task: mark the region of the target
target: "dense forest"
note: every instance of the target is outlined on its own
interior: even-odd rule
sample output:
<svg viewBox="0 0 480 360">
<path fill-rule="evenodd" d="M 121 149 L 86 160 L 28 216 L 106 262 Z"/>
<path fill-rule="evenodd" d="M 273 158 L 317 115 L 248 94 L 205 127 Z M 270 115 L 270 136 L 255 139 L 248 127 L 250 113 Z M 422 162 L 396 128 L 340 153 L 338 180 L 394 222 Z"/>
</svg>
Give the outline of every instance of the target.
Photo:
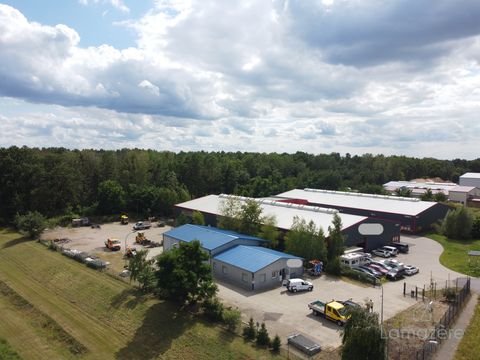
<svg viewBox="0 0 480 360">
<path fill-rule="evenodd" d="M 148 215 L 171 215 L 173 204 L 192 198 L 214 193 L 228 193 L 256 197 L 273 195 L 294 188 L 308 187 L 337 190 L 352 189 L 370 193 L 382 193 L 382 183 L 392 180 L 407 180 L 423 177 L 439 177 L 446 180 L 458 181 L 460 175 L 468 171 L 480 172 L 480 159 L 470 161 L 458 159 L 450 161 L 427 158 L 420 159 L 401 156 L 389 156 L 365 154 L 361 156 L 341 155 L 337 153 L 315 155 L 299 152 L 292 154 L 263 153 L 183 152 L 178 153 L 133 149 L 124 149 L 115 151 L 93 150 L 70 150 L 62 148 L 43 148 L 12 147 L 0 149 L 0 223 L 10 223 L 16 214 L 37 211 L 49 217 L 67 213 L 75 213 L 80 215 L 115 214 L 124 211 Z"/>
</svg>

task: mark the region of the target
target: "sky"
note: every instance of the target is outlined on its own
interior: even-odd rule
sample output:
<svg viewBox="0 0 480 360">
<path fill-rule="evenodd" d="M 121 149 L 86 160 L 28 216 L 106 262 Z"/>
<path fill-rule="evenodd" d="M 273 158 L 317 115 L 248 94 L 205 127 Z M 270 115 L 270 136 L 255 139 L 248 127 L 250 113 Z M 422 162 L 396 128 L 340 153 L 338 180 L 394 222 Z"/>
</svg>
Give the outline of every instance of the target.
<svg viewBox="0 0 480 360">
<path fill-rule="evenodd" d="M 0 0 L 0 147 L 16 146 L 109 149 L 132 148 L 178 151 L 227 151 L 332 153 L 403 155 L 421 157 L 476 159 L 480 157 L 478 142 L 480 127 L 480 2 L 473 0 L 275 0 L 268 1 L 119 0 Z"/>
</svg>

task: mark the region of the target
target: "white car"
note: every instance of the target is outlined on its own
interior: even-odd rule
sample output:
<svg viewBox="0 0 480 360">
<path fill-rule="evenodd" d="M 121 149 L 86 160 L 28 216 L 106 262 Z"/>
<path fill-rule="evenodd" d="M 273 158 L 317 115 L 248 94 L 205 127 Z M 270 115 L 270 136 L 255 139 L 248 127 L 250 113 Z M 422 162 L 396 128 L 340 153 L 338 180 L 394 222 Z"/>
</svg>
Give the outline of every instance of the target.
<svg viewBox="0 0 480 360">
<path fill-rule="evenodd" d="M 389 251 L 391 254 L 391 256 L 397 256 L 398 254 L 398 249 L 394 247 L 390 246 L 384 246 L 382 247 L 381 248 L 381 249 Z"/>
<path fill-rule="evenodd" d="M 381 257 L 388 258 L 391 256 L 391 252 L 381 248 L 380 249 L 376 249 L 372 251 L 372 254 L 376 255 Z"/>
<path fill-rule="evenodd" d="M 290 279 L 286 282 L 285 286 L 286 286 L 288 291 L 292 292 L 303 291 L 312 291 L 313 289 L 313 285 L 311 282 L 301 279 L 297 279 L 293 278 L 295 279 Z"/>
<path fill-rule="evenodd" d="M 418 273 L 419 271 L 420 270 L 416 267 L 411 265 L 407 265 L 405 266 L 404 267 L 404 271 L 406 275 L 410 275 L 410 276 Z"/>
</svg>

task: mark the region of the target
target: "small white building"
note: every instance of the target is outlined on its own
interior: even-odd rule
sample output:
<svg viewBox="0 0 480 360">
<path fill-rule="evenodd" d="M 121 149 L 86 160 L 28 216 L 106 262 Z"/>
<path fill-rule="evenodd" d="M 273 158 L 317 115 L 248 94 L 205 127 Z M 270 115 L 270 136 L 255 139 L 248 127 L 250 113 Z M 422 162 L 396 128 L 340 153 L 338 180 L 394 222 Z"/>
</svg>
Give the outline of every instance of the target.
<svg viewBox="0 0 480 360">
<path fill-rule="evenodd" d="M 466 173 L 459 177 L 459 185 L 462 186 L 466 186 L 480 188 L 480 173 Z"/>
<path fill-rule="evenodd" d="M 463 205 L 467 205 L 467 200 L 479 197 L 480 195 L 480 188 L 475 187 L 471 186 L 457 186 L 449 190 L 449 199 L 450 201 L 462 203 Z"/>
</svg>

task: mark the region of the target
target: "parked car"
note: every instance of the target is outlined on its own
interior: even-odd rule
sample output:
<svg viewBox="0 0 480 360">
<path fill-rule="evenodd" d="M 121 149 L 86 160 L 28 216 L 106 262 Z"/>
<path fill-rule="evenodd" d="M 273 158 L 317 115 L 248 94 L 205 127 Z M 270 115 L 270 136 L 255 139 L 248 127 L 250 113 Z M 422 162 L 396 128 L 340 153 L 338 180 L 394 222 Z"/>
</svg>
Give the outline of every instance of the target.
<svg viewBox="0 0 480 360">
<path fill-rule="evenodd" d="M 385 269 L 385 268 L 373 263 L 369 263 L 371 264 L 366 265 L 370 268 L 379 272 L 383 275 L 384 275 L 389 272 L 387 271 L 389 270 Z"/>
<path fill-rule="evenodd" d="M 389 266 L 382 262 L 378 261 L 373 261 L 369 264 L 372 264 L 377 266 L 387 271 L 387 272 L 393 269 Z"/>
<path fill-rule="evenodd" d="M 311 282 L 301 279 L 298 278 L 288 279 L 285 285 L 286 286 L 288 291 L 292 292 L 303 291 L 312 291 L 313 289 L 313 285 Z"/>
<path fill-rule="evenodd" d="M 397 243 L 392 243 L 388 245 L 397 248 L 399 252 L 404 253 L 408 253 L 409 251 L 409 244 L 399 242 Z"/>
<path fill-rule="evenodd" d="M 401 279 L 404 277 L 403 272 L 404 271 L 398 271 L 392 270 L 386 274 L 386 278 L 393 281 Z"/>
<path fill-rule="evenodd" d="M 149 221 L 139 221 L 141 222 L 137 222 L 133 227 L 134 230 L 143 230 L 150 229 L 152 225 L 151 224 Z"/>
<path fill-rule="evenodd" d="M 391 256 L 391 252 L 388 251 L 384 249 L 380 248 L 372 251 L 373 254 L 381 257 L 388 258 Z"/>
<path fill-rule="evenodd" d="M 344 307 L 348 310 L 350 308 L 361 308 L 361 305 L 355 302 L 351 299 L 350 299 L 343 301 L 339 301 L 340 303 L 344 305 Z"/>
<path fill-rule="evenodd" d="M 383 263 L 388 266 L 394 269 L 400 268 L 404 267 L 404 264 L 396 260 L 392 259 L 385 259 L 387 260 L 383 260 Z"/>
<path fill-rule="evenodd" d="M 404 270 L 405 274 L 410 276 L 418 273 L 419 271 L 420 270 L 416 267 L 411 265 L 406 265 L 405 267 L 404 265 Z"/>
<path fill-rule="evenodd" d="M 351 269 L 356 272 L 360 273 L 367 277 L 371 282 L 376 282 L 376 278 L 372 273 L 360 268 L 356 267 L 352 267 Z"/>
<path fill-rule="evenodd" d="M 378 271 L 373 269 L 366 266 L 358 266 L 358 268 L 371 275 L 378 278 L 382 276 L 382 275 L 383 274 Z"/>
<path fill-rule="evenodd" d="M 391 254 L 391 256 L 397 256 L 398 254 L 398 249 L 396 247 L 388 246 L 384 246 L 380 249 L 383 249 L 390 252 Z"/>
</svg>

